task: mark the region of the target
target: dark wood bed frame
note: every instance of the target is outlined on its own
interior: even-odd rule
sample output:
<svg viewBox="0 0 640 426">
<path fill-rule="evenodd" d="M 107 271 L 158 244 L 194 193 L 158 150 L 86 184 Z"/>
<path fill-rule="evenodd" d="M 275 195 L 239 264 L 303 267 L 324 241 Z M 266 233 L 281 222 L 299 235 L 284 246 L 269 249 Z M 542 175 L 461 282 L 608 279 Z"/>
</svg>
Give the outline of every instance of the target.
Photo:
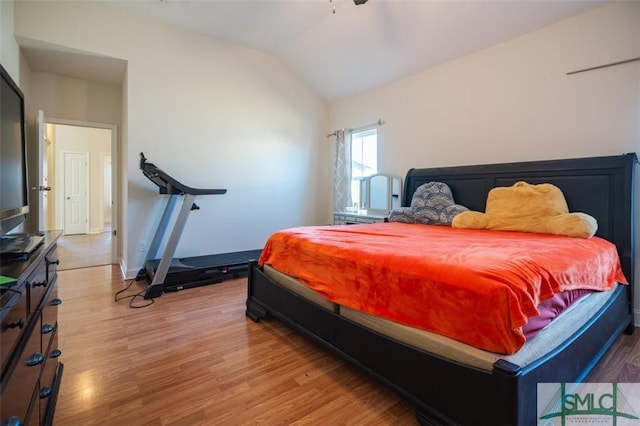
<svg viewBox="0 0 640 426">
<path fill-rule="evenodd" d="M 633 170 L 637 159 L 634 153 L 616 156 L 409 170 L 405 179 L 403 203 L 409 205 L 415 190 L 428 181 L 446 182 L 452 190 L 456 202 L 473 210 L 484 211 L 488 191 L 495 186 L 510 186 L 521 179 L 533 184 L 546 182 L 553 183 L 563 191 L 570 210 L 588 213 L 598 220 L 598 235 L 616 244 L 625 275 L 632 285 L 618 287 L 611 299 L 574 335 L 542 358 L 523 368 L 503 360 L 497 361 L 490 373 L 465 366 L 403 344 L 357 324 L 300 297 L 269 279 L 256 263 L 250 265 L 246 315 L 255 321 L 267 315 L 273 316 L 363 369 L 413 402 L 417 407 L 416 418 L 422 424 L 443 424 L 532 425 L 537 423 L 537 383 L 583 382 L 620 333 L 633 331 L 632 305 L 634 276 L 633 209 Z"/>
</svg>

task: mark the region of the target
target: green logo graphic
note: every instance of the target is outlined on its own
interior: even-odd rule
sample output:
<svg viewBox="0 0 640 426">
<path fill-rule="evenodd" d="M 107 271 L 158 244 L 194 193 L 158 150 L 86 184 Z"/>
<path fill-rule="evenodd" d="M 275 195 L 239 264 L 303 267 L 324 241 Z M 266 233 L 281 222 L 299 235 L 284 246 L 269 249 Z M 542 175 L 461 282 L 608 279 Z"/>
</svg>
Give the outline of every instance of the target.
<svg viewBox="0 0 640 426">
<path fill-rule="evenodd" d="M 633 408 L 626 398 L 620 391 L 616 383 L 611 384 L 611 392 L 608 388 L 602 392 L 602 384 L 598 387 L 599 392 L 580 392 L 580 388 L 573 392 L 567 391 L 567 384 L 561 382 L 559 390 L 555 394 L 539 418 L 541 420 L 556 418 L 560 418 L 562 426 L 565 426 L 568 417 L 573 416 L 582 416 L 583 423 L 593 423 L 593 418 L 588 418 L 591 416 L 605 416 L 610 418 L 614 426 L 616 426 L 618 418 L 635 419 L 640 419 L 633 410 Z M 577 383 L 572 386 L 578 386 Z"/>
</svg>

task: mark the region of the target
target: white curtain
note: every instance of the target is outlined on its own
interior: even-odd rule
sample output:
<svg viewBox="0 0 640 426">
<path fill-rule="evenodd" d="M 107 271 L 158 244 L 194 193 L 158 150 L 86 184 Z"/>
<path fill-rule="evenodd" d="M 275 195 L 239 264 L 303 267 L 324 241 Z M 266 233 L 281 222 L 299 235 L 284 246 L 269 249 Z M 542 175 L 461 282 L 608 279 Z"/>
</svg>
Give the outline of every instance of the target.
<svg viewBox="0 0 640 426">
<path fill-rule="evenodd" d="M 352 178 L 351 171 L 351 143 L 352 131 L 349 129 L 336 130 L 336 145 L 334 171 L 334 211 L 343 212 L 349 207 L 353 206 L 351 195 L 351 182 Z"/>
</svg>

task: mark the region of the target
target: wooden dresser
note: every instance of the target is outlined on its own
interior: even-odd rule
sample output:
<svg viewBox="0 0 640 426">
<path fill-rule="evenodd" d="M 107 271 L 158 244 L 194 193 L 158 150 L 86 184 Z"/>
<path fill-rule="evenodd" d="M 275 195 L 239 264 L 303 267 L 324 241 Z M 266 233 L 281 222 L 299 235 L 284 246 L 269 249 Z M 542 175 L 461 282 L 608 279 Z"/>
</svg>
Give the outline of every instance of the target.
<svg viewBox="0 0 640 426">
<path fill-rule="evenodd" d="M 57 269 L 59 263 L 56 242 L 60 235 L 60 231 L 47 231 L 45 235 L 44 244 L 34 251 L 27 260 L 2 261 L 1 276 L 16 278 L 17 282 L 0 287 L 1 308 L 0 313 L 1 335 L 0 333 L 1 383 L 0 425 L 52 425 L 63 366 L 59 359 L 57 314 L 58 306 L 62 303 L 58 296 Z"/>
</svg>

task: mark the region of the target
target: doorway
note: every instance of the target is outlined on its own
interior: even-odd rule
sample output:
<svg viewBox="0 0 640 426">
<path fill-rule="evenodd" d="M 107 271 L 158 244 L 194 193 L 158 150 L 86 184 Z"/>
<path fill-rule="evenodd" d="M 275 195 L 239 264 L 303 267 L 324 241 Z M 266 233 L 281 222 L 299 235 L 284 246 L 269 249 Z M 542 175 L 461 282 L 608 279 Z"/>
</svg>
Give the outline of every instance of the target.
<svg viewBox="0 0 640 426">
<path fill-rule="evenodd" d="M 112 214 L 115 186 L 113 180 L 116 174 L 112 168 L 112 155 L 115 143 L 115 126 L 80 123 L 49 119 L 45 119 L 46 151 L 43 160 L 47 165 L 47 178 L 52 184 L 44 220 L 45 229 L 62 229 L 63 234 L 58 243 L 60 262 L 60 269 L 73 269 L 114 263 L 115 255 L 115 242 L 112 233 L 115 220 Z"/>
</svg>

